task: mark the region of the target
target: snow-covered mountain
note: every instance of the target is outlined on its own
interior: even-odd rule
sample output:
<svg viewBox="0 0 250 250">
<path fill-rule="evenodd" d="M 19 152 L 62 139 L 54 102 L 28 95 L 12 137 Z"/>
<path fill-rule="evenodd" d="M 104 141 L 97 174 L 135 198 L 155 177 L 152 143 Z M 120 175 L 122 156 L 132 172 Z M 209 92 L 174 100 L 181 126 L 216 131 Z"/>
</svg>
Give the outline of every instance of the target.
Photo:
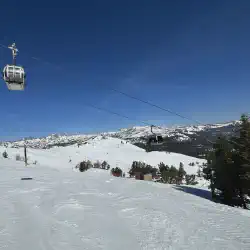
<svg viewBox="0 0 250 250">
<path fill-rule="evenodd" d="M 197 148 L 200 150 L 211 147 L 211 144 L 207 143 L 207 139 L 214 141 L 216 136 L 220 133 L 230 135 L 236 130 L 240 123 L 239 121 L 232 121 L 232 122 L 213 124 L 194 126 L 195 125 L 185 126 L 163 127 L 153 129 L 154 133 L 162 135 L 164 138 L 164 144 L 159 147 L 154 147 L 150 150 L 177 152 L 193 156 L 197 156 Z M 76 144 L 83 144 L 99 135 L 105 137 L 112 137 L 122 139 L 138 146 L 144 148 L 149 136 L 152 135 L 150 126 L 137 126 L 130 128 L 125 128 L 115 132 L 106 132 L 97 134 L 87 135 L 82 134 L 72 135 L 62 134 L 64 135 L 54 134 L 47 137 L 21 140 L 13 142 L 3 142 L 0 144 L 9 147 L 21 147 L 25 144 L 31 148 L 50 148 L 54 146 L 64 146 Z"/>
<path fill-rule="evenodd" d="M 188 141 L 192 140 L 193 136 L 198 135 L 202 132 L 209 132 L 215 135 L 221 132 L 223 133 L 228 132 L 232 132 L 240 123 L 240 121 L 232 121 L 232 122 L 213 124 L 202 125 L 194 126 L 196 125 L 185 126 L 163 127 L 159 127 L 153 128 L 153 132 L 161 135 L 166 138 L 173 138 L 177 141 L 181 142 L 182 141 Z M 143 142 L 151 135 L 152 135 L 150 126 L 140 126 L 142 127 L 137 126 L 137 127 L 122 129 L 118 132 L 112 134 L 112 136 L 119 138 L 128 140 L 134 142 Z"/>
</svg>

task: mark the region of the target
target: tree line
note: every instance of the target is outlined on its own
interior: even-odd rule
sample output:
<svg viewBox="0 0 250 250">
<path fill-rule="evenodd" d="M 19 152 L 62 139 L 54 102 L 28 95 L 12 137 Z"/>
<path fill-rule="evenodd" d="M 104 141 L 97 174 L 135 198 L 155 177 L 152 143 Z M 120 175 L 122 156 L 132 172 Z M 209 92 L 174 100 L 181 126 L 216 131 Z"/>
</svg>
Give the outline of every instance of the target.
<svg viewBox="0 0 250 250">
<path fill-rule="evenodd" d="M 195 175 L 188 175 L 184 169 L 184 165 L 181 161 L 178 169 L 174 166 L 173 165 L 169 167 L 168 165 L 162 162 L 158 164 L 158 168 L 152 166 L 143 162 L 137 161 L 133 161 L 131 168 L 130 167 L 129 173 L 130 177 L 134 176 L 138 173 L 145 174 L 151 174 L 154 179 L 156 176 L 160 177 L 160 182 L 171 184 L 183 184 L 184 179 L 187 185 L 195 185 L 197 184 L 196 177 Z"/>
<path fill-rule="evenodd" d="M 103 161 L 102 163 L 98 161 L 97 161 L 93 163 L 89 160 L 88 161 L 84 161 L 80 162 L 81 163 L 76 166 L 78 168 L 79 166 L 79 171 L 82 172 L 83 172 L 91 168 L 97 168 L 107 170 L 111 169 L 110 168 L 110 166 L 107 161 Z"/>
</svg>

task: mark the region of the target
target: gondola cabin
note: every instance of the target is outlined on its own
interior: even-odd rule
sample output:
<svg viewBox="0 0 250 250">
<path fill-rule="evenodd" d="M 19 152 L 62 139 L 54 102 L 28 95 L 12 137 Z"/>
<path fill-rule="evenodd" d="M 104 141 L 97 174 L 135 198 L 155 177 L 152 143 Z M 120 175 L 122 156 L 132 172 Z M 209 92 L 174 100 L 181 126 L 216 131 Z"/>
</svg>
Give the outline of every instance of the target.
<svg viewBox="0 0 250 250">
<path fill-rule="evenodd" d="M 151 136 L 149 139 L 148 143 L 151 145 L 162 145 L 163 143 L 163 137 L 159 135 L 154 135 L 156 136 Z"/>
<path fill-rule="evenodd" d="M 6 65 L 3 70 L 3 78 L 9 90 L 24 90 L 25 86 L 25 72 L 23 68 L 24 67 L 13 65 Z"/>
</svg>

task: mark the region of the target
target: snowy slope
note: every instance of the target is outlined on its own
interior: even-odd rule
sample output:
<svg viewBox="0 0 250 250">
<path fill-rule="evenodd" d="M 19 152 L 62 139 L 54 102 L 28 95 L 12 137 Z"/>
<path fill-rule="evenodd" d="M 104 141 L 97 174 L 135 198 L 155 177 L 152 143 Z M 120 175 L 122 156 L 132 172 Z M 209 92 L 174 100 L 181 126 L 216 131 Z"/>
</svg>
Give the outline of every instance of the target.
<svg viewBox="0 0 250 250">
<path fill-rule="evenodd" d="M 107 171 L 91 169 L 83 173 L 73 171 L 65 167 L 60 169 L 43 166 L 24 167 L 21 163 L 11 160 L 0 159 L 0 212 L 1 216 L 0 223 L 0 249 L 25 250 L 29 249 L 44 250 L 63 250 L 102 249 L 110 250 L 171 249 L 177 250 L 184 249 L 200 249 L 207 250 L 216 249 L 239 250 L 250 249 L 250 212 L 214 203 L 206 199 L 177 190 L 173 186 L 156 183 L 111 177 Z M 21 177 L 33 177 L 33 180 L 25 181 L 20 180 Z"/>
<path fill-rule="evenodd" d="M 187 165 L 192 162 L 196 163 L 197 161 L 201 165 L 206 160 L 199 159 L 181 154 L 173 153 L 159 152 L 155 151 L 147 153 L 144 149 L 142 149 L 124 141 L 123 145 L 120 139 L 107 137 L 107 139 L 103 139 L 102 135 L 90 140 L 89 140 L 88 144 L 81 145 L 78 149 L 77 145 L 73 145 L 65 147 L 55 147 L 48 149 L 27 149 L 29 161 L 31 163 L 37 161 L 39 165 L 43 165 L 60 168 L 71 168 L 77 165 L 81 161 L 85 160 L 96 161 L 102 161 L 106 160 L 112 167 L 119 166 L 124 171 L 128 172 L 131 166 L 133 161 L 142 161 L 153 166 L 157 166 L 161 161 L 170 166 L 173 165 L 179 167 L 181 161 L 184 165 L 185 170 L 189 174 L 196 174 L 198 169 L 198 165 L 192 166 Z M 15 159 L 17 153 L 18 154 L 23 155 L 23 148 L 6 148 L 7 152 L 11 159 Z M 5 150 L 5 147 L 0 147 L 1 152 Z M 69 159 L 73 160 L 69 163 Z"/>
</svg>

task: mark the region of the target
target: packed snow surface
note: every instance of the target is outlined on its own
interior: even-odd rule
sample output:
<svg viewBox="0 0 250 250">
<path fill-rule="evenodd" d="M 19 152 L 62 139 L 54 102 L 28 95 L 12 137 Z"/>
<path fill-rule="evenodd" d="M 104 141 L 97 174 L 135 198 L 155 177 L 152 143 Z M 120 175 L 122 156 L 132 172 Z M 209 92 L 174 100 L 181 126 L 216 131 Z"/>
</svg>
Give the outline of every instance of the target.
<svg viewBox="0 0 250 250">
<path fill-rule="evenodd" d="M 165 249 L 208 249 L 227 249 L 250 249 L 250 221 L 249 212 L 214 203 L 208 200 L 180 190 L 171 185 L 113 177 L 106 170 L 91 169 L 84 173 L 76 172 L 66 168 L 61 169 L 35 165 L 24 168 L 23 163 L 3 158 L 0 162 L 0 212 L 1 216 L 0 223 L 0 249 L 19 250 L 34 249 L 38 250 L 101 249 L 113 250 Z M 32 177 L 32 180 L 20 180 L 24 177 Z"/>
</svg>

